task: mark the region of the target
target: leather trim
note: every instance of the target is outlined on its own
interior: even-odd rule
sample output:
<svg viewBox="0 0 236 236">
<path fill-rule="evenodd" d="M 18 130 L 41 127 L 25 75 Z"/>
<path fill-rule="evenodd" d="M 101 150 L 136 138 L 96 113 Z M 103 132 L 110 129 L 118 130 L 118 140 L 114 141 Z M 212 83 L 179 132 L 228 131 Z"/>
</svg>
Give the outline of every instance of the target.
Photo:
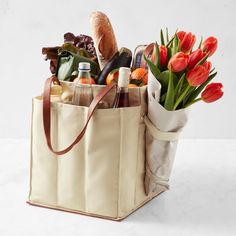
<svg viewBox="0 0 236 236">
<path fill-rule="evenodd" d="M 45 208 L 50 209 L 67 212 L 69 213 L 73 213 L 82 215 L 87 216 L 99 218 L 107 220 L 117 221 L 121 221 L 128 217 L 128 216 L 132 214 L 140 208 L 142 207 L 153 199 L 159 195 L 164 192 L 164 190 L 160 192 L 159 193 L 149 197 L 148 199 L 143 202 L 135 208 L 134 207 L 133 211 L 126 215 L 121 217 L 113 217 L 100 215 L 92 213 L 88 213 L 76 210 L 69 209 L 57 206 L 53 206 L 40 203 L 29 201 L 31 200 L 25 201 L 30 205 Z"/>
</svg>

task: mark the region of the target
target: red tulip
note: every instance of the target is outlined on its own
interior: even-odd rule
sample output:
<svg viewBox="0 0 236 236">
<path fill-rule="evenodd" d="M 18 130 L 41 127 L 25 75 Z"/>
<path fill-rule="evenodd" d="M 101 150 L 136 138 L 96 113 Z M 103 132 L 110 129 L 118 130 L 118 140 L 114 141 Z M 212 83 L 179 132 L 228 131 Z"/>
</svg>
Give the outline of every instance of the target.
<svg viewBox="0 0 236 236">
<path fill-rule="evenodd" d="M 207 61 L 205 61 L 202 65 L 209 71 L 210 71 L 212 66 L 211 62 Z"/>
<path fill-rule="evenodd" d="M 189 56 L 188 55 L 183 53 L 184 52 L 180 52 L 176 53 L 174 56 L 173 55 L 169 61 L 168 65 L 168 69 L 173 71 L 174 72 L 178 72 L 182 71 L 187 67 L 189 59 Z"/>
<path fill-rule="evenodd" d="M 203 101 L 207 103 L 210 103 L 215 101 L 219 99 L 223 96 L 223 90 L 222 92 L 223 85 L 220 83 L 212 83 L 208 85 L 207 85 L 205 89 L 202 93 L 201 96 Z"/>
<path fill-rule="evenodd" d="M 201 47 L 204 52 L 208 53 L 209 57 L 210 56 L 216 51 L 218 43 L 217 38 L 213 37 L 209 37 L 205 40 L 204 40 Z"/>
<path fill-rule="evenodd" d="M 168 52 L 166 47 L 162 45 L 160 47 L 159 45 L 160 60 L 160 64 L 162 68 L 165 67 L 167 60 Z M 155 62 L 156 60 L 156 51 L 154 48 L 152 55 L 152 61 Z"/>
<path fill-rule="evenodd" d="M 180 47 L 181 51 L 185 52 L 183 53 L 188 53 L 193 47 L 194 44 L 196 40 L 195 34 L 194 36 L 191 32 L 187 33 L 183 31 L 179 31 L 178 33 L 177 31 L 177 35 L 180 41 Z"/>
<path fill-rule="evenodd" d="M 205 57 L 206 53 L 205 53 L 200 49 L 198 49 L 196 50 L 189 55 L 189 59 L 188 68 L 191 69 L 201 60 Z"/>
<path fill-rule="evenodd" d="M 206 81 L 209 76 L 209 70 L 203 65 L 198 65 L 193 68 L 194 69 L 189 70 L 186 76 L 186 78 L 190 86 L 194 86 L 195 87 L 200 85 Z"/>
</svg>

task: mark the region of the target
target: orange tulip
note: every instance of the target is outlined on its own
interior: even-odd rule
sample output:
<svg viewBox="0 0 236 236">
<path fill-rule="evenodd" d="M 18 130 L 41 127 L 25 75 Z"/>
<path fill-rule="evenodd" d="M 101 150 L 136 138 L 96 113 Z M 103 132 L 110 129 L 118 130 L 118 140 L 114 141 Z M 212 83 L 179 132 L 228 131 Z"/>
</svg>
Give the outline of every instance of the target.
<svg viewBox="0 0 236 236">
<path fill-rule="evenodd" d="M 203 51 L 204 52 L 208 53 L 209 57 L 210 56 L 216 51 L 218 43 L 217 38 L 210 36 L 212 37 L 209 37 L 205 40 L 203 42 L 201 47 Z"/>
<path fill-rule="evenodd" d="M 159 45 L 160 60 L 160 64 L 162 68 L 166 66 L 167 59 L 168 53 L 167 48 L 165 46 L 161 45 L 160 47 Z M 152 55 L 152 62 L 155 62 L 156 60 L 156 51 L 154 48 Z"/>
<path fill-rule="evenodd" d="M 195 34 L 194 36 L 191 32 L 188 33 L 183 31 L 179 31 L 178 33 L 177 31 L 177 35 L 180 41 L 180 48 L 182 52 L 187 53 L 192 49 L 194 44 L 196 40 Z"/>
<path fill-rule="evenodd" d="M 168 65 L 168 69 L 173 71 L 174 72 L 179 72 L 185 70 L 187 66 L 189 61 L 189 57 L 188 55 L 183 53 L 184 52 L 180 52 L 176 53 L 174 56 L 173 55 L 169 61 Z"/>
<path fill-rule="evenodd" d="M 222 92 L 223 85 L 220 83 L 212 83 L 208 85 L 207 85 L 204 91 L 202 92 L 201 97 L 204 102 L 209 103 L 213 102 L 219 99 L 223 96 L 223 90 Z"/>
<path fill-rule="evenodd" d="M 186 78 L 190 86 L 194 86 L 195 87 L 200 85 L 205 82 L 208 78 L 209 76 L 209 72 L 208 68 L 207 68 L 203 65 L 198 65 L 193 68 L 194 69 L 189 70 L 186 76 Z"/>
<path fill-rule="evenodd" d="M 188 68 L 191 69 L 201 60 L 205 57 L 206 53 L 205 53 L 200 49 L 198 49 L 196 50 L 189 55 L 189 59 Z"/>
<path fill-rule="evenodd" d="M 202 64 L 209 72 L 211 70 L 212 64 L 211 62 L 207 61 L 206 61 Z"/>
</svg>

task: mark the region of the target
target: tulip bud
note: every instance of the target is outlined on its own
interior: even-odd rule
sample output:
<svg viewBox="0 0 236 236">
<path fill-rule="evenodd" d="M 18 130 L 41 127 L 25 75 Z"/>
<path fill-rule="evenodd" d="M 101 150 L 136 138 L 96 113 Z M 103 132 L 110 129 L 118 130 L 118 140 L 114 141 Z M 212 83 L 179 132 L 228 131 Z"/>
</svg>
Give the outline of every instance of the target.
<svg viewBox="0 0 236 236">
<path fill-rule="evenodd" d="M 196 40 L 195 34 L 194 36 L 191 32 L 187 33 L 183 31 L 179 31 L 178 33 L 177 31 L 177 35 L 180 41 L 180 48 L 182 52 L 187 53 L 192 49 L 194 44 Z"/>
<path fill-rule="evenodd" d="M 198 49 L 196 50 L 189 55 L 189 59 L 188 68 L 191 69 L 201 60 L 205 57 L 206 53 L 205 53 L 200 49 Z"/>
<path fill-rule="evenodd" d="M 204 102 L 209 103 L 213 102 L 219 99 L 223 96 L 223 90 L 222 92 L 223 85 L 220 83 L 212 83 L 208 85 L 207 85 L 205 89 L 201 94 L 201 97 Z"/>
<path fill-rule="evenodd" d="M 201 65 L 198 65 L 193 68 L 194 69 L 189 70 L 186 76 L 186 78 L 190 86 L 194 86 L 195 87 L 200 85 L 205 82 L 208 78 L 209 76 L 209 72 L 207 68 L 205 66 Z"/>
<path fill-rule="evenodd" d="M 184 52 L 180 52 L 176 53 L 174 56 L 173 55 L 169 61 L 168 65 L 168 69 L 173 71 L 174 72 L 179 72 L 184 70 L 185 68 L 186 70 L 187 64 L 188 66 L 189 57 L 188 55 L 183 53 Z"/>
<path fill-rule="evenodd" d="M 162 45 L 160 47 L 159 45 L 160 60 L 160 64 L 162 68 L 165 67 L 167 60 L 168 52 L 166 47 Z M 152 55 L 152 62 L 155 62 L 156 60 L 156 49 L 154 48 Z"/>
<path fill-rule="evenodd" d="M 205 61 L 202 65 L 210 72 L 212 66 L 211 62 L 207 61 Z"/>
<path fill-rule="evenodd" d="M 204 40 L 201 47 L 203 51 L 204 52 L 208 53 L 209 57 L 210 56 L 216 51 L 218 43 L 217 40 L 217 38 L 213 37 L 209 37 L 205 40 Z"/>
</svg>

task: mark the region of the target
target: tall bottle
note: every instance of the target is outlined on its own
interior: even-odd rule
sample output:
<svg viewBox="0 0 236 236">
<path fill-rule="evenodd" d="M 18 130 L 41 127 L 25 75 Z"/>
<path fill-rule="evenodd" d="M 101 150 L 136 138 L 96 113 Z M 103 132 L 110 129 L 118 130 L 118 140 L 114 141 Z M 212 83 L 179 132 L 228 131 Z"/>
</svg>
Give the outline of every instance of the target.
<svg viewBox="0 0 236 236">
<path fill-rule="evenodd" d="M 71 102 L 75 105 L 84 106 L 89 106 L 93 99 L 92 87 L 91 85 L 92 81 L 90 73 L 90 63 L 84 62 L 80 62 L 79 65 L 78 72 L 79 70 L 78 77 L 73 81 L 76 83 L 74 91 L 73 102 Z"/>
<path fill-rule="evenodd" d="M 130 68 L 126 67 L 120 67 L 119 71 L 118 84 L 118 88 L 116 96 L 114 102 L 113 108 L 125 107 L 129 107 L 129 98 L 128 83 L 129 85 L 131 71 Z"/>
</svg>

